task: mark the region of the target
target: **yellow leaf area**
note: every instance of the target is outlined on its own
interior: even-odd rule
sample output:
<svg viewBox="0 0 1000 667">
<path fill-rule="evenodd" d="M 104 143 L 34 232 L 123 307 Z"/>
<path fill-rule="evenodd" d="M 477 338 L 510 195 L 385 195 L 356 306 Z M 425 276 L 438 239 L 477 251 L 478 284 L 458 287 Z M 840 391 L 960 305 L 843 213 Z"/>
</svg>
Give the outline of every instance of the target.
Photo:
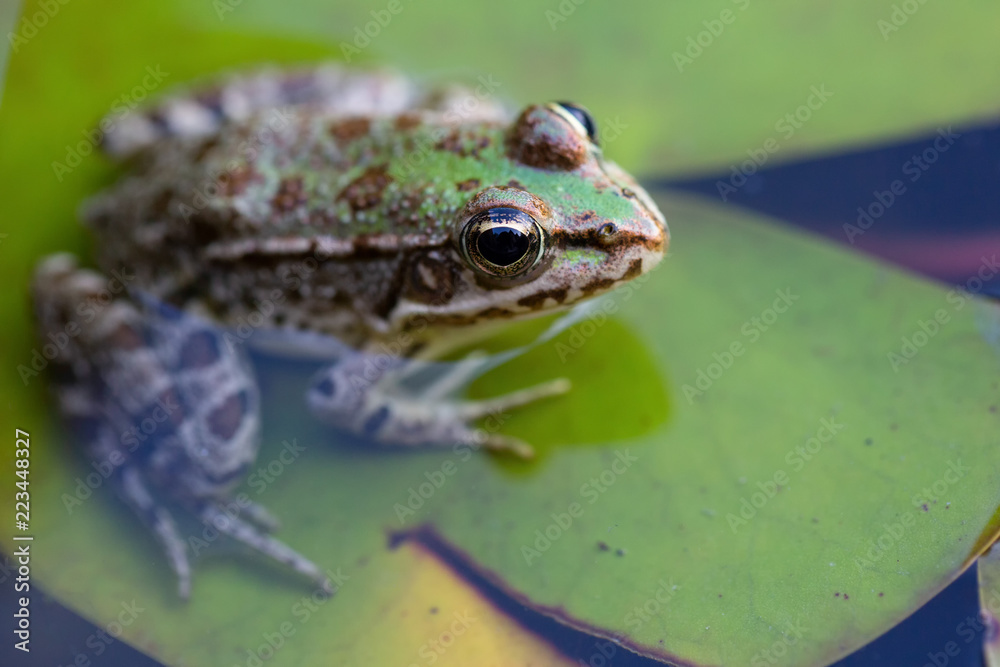
<svg viewBox="0 0 1000 667">
<path fill-rule="evenodd" d="M 406 541 L 391 554 L 396 572 L 397 594 L 372 624 L 360 628 L 354 639 L 354 652 L 349 658 L 349 665 L 382 665 L 397 664 L 412 667 L 431 664 L 443 667 L 474 665 L 485 667 L 572 666 L 574 662 L 563 655 L 548 642 L 522 627 L 420 544 Z M 268 658 L 281 650 L 271 648 L 293 640 L 296 627 L 307 620 L 308 602 L 299 601 L 298 613 L 261 637 L 259 645 L 244 650 L 242 664 L 254 666 L 254 655 L 272 665 Z M 337 632 L 325 632 L 325 639 L 313 644 L 315 659 L 310 658 L 310 665 L 342 665 L 346 655 L 341 653 L 343 638 Z M 318 596 L 317 615 L 322 615 L 323 599 Z M 330 655 L 328 662 L 317 656 Z M 275 658 L 274 665 L 285 662 Z"/>
</svg>

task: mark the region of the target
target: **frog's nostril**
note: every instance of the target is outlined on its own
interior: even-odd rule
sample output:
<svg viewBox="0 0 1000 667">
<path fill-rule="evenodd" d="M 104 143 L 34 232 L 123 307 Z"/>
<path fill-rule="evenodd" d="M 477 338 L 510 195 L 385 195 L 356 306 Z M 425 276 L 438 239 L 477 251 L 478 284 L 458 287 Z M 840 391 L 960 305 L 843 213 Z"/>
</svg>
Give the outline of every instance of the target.
<svg viewBox="0 0 1000 667">
<path fill-rule="evenodd" d="M 600 226 L 597 230 L 597 241 L 602 244 L 606 245 L 616 243 L 618 232 L 618 227 L 613 223 L 608 222 Z"/>
</svg>

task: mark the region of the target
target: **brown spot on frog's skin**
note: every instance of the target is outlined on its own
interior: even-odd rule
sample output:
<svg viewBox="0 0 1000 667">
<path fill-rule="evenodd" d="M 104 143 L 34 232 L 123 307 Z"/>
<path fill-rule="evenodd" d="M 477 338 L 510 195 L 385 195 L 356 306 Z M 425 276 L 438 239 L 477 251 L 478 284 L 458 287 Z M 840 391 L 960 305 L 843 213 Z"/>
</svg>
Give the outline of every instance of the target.
<svg viewBox="0 0 1000 667">
<path fill-rule="evenodd" d="M 516 313 L 506 308 L 492 307 L 479 312 L 473 317 L 472 321 L 477 321 L 481 318 L 502 318 L 515 316 Z"/>
<path fill-rule="evenodd" d="M 456 186 L 459 191 L 469 191 L 474 190 L 480 186 L 481 181 L 476 178 L 471 178 L 457 183 Z"/>
<path fill-rule="evenodd" d="M 523 297 L 517 301 L 518 305 L 534 309 L 542 307 L 548 298 L 552 298 L 558 303 L 562 303 L 566 298 L 568 291 L 566 288 L 562 288 L 538 293 Z"/>
<path fill-rule="evenodd" d="M 193 334 L 186 339 L 182 345 L 179 356 L 179 363 L 183 369 L 188 370 L 207 367 L 218 361 L 220 357 L 216 336 L 207 331 L 202 331 Z"/>
<path fill-rule="evenodd" d="M 435 150 L 451 152 L 461 157 L 467 157 L 469 156 L 478 157 L 481 151 L 489 146 L 491 142 L 488 137 L 477 137 L 459 128 L 453 128 L 433 146 Z"/>
<path fill-rule="evenodd" d="M 458 129 L 453 129 L 434 145 L 434 149 L 448 151 L 460 155 L 464 154 L 460 133 Z"/>
<path fill-rule="evenodd" d="M 279 184 L 277 191 L 272 199 L 272 205 L 277 212 L 282 213 L 287 213 L 307 203 L 307 196 L 304 190 L 304 182 L 301 176 L 283 178 Z"/>
<path fill-rule="evenodd" d="M 219 140 L 217 136 L 212 136 L 202 142 L 200 146 L 196 150 L 193 156 L 193 160 L 200 162 L 204 159 L 209 152 L 219 144 Z"/>
<path fill-rule="evenodd" d="M 370 120 L 365 117 L 346 118 L 345 119 L 332 123 L 330 127 L 330 134 L 343 144 L 368 135 L 370 131 Z"/>
<path fill-rule="evenodd" d="M 508 157 L 525 165 L 541 169 L 569 171 L 581 166 L 585 162 L 589 142 L 586 137 L 582 137 L 568 122 L 553 111 L 543 106 L 533 105 L 525 109 L 509 131 L 506 140 Z"/>
<path fill-rule="evenodd" d="M 369 168 L 345 187 L 336 199 L 346 201 L 354 212 L 375 207 L 381 203 L 384 189 L 394 180 L 388 173 L 386 164 Z"/>
<path fill-rule="evenodd" d="M 604 291 L 611 287 L 616 281 L 610 278 L 600 278 L 589 283 L 582 288 L 582 292 L 586 295 L 589 295 L 599 291 Z"/>
<path fill-rule="evenodd" d="M 225 402 L 213 411 L 209 416 L 207 421 L 209 429 L 213 434 L 222 439 L 227 440 L 233 437 L 239 427 L 248 406 L 249 400 L 247 394 L 243 391 L 228 397 Z"/>
<path fill-rule="evenodd" d="M 244 192 L 249 183 L 259 179 L 259 177 L 253 169 L 248 166 L 241 166 L 218 175 L 218 184 L 222 193 L 227 196 L 235 196 Z"/>
<path fill-rule="evenodd" d="M 419 114 L 411 113 L 404 113 L 397 116 L 394 123 L 395 129 L 403 131 L 412 129 L 422 124 L 422 120 Z"/>
<path fill-rule="evenodd" d="M 434 252 L 420 254 L 412 259 L 406 275 L 404 286 L 406 297 L 414 301 L 427 304 L 441 304 L 449 302 L 455 294 L 455 286 L 458 275 L 458 268 L 450 261 Z"/>
<path fill-rule="evenodd" d="M 642 273 L 642 260 L 638 258 L 632 262 L 622 278 L 623 281 L 627 281 L 637 277 Z"/>
<path fill-rule="evenodd" d="M 127 351 L 137 349 L 145 345 L 143 338 L 134 328 L 126 324 L 122 324 L 111 334 L 109 342 L 116 349 Z"/>
</svg>

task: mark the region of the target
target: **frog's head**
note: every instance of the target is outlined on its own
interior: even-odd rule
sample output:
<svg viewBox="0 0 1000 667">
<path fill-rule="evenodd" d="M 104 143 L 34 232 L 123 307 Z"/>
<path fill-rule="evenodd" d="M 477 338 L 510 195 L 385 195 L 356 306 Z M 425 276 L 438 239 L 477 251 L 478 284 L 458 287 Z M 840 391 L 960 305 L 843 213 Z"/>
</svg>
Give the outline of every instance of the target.
<svg viewBox="0 0 1000 667">
<path fill-rule="evenodd" d="M 450 270 L 444 271 L 430 263 L 416 266 L 411 277 L 439 288 L 443 280 L 449 284 L 446 299 L 426 299 L 417 311 L 442 324 L 462 325 L 491 319 L 519 317 L 558 309 L 614 288 L 652 269 L 662 258 L 670 241 L 664 218 L 647 193 L 624 171 L 603 157 L 592 118 L 583 108 L 567 103 L 528 106 L 505 132 L 503 164 L 494 183 L 477 191 L 457 213 L 451 225 Z"/>
</svg>

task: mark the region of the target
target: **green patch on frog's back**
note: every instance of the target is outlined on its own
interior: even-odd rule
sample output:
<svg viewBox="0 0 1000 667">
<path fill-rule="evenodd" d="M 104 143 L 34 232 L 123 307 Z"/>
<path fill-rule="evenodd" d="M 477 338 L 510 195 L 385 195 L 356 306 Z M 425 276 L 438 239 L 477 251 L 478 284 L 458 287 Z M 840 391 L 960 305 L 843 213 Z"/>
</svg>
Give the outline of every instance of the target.
<svg viewBox="0 0 1000 667">
<path fill-rule="evenodd" d="M 428 207 L 437 207 L 440 212 L 453 215 L 472 197 L 468 183 L 478 181 L 478 190 L 490 186 L 511 186 L 526 190 L 543 199 L 551 202 L 571 216 L 591 214 L 596 208 L 607 218 L 627 218 L 631 213 L 631 204 L 611 189 L 598 190 L 590 180 L 573 171 L 568 172 L 550 171 L 519 165 L 505 155 L 502 143 L 495 141 L 487 148 L 481 151 L 478 157 L 464 156 L 443 149 L 405 155 L 392 162 L 388 172 L 397 182 L 404 183 L 409 181 L 426 185 L 436 194 L 437 200 L 427 201 Z"/>
</svg>

